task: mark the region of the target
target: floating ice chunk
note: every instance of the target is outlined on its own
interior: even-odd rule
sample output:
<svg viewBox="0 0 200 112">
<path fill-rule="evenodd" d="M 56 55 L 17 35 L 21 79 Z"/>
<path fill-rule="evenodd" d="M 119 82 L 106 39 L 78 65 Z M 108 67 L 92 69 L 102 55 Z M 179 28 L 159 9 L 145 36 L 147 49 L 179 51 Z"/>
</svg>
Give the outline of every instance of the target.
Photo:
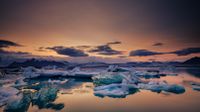
<svg viewBox="0 0 200 112">
<path fill-rule="evenodd" d="M 25 95 L 19 94 L 21 95 L 16 95 L 14 96 L 9 99 L 5 108 L 4 111 L 9 112 L 26 112 L 28 110 L 31 100 L 31 95 L 29 94 L 23 94 Z"/>
<path fill-rule="evenodd" d="M 194 82 L 192 82 L 190 83 L 193 89 L 193 90 L 200 91 L 200 83 Z"/>
<path fill-rule="evenodd" d="M 96 96 L 105 97 L 105 96 L 117 98 L 115 97 L 120 98 L 122 97 L 122 98 L 127 96 L 128 94 L 132 93 L 136 92 L 137 88 L 135 85 L 127 84 L 123 84 L 124 83 L 120 84 L 113 84 L 107 85 L 96 87 L 94 89 L 94 93 Z M 134 92 L 133 91 L 134 89 Z"/>
<path fill-rule="evenodd" d="M 96 85 L 105 85 L 115 83 L 121 83 L 123 79 L 123 76 L 119 74 L 121 73 L 108 72 L 104 72 L 106 73 L 102 73 L 99 75 L 92 77 L 93 83 Z"/>
<path fill-rule="evenodd" d="M 26 84 L 28 83 L 24 82 L 24 78 L 21 78 L 17 80 L 16 79 L 14 87 L 18 87 L 28 85 Z"/>
<path fill-rule="evenodd" d="M 40 108 L 38 109 L 46 108 L 50 108 L 56 110 L 62 110 L 60 109 L 64 108 L 64 104 L 60 103 L 58 104 L 52 103 L 57 97 L 57 95 L 58 89 L 54 88 L 43 88 L 38 91 L 39 92 L 33 93 L 32 97 L 32 101 L 33 105 L 36 105 Z"/>
<path fill-rule="evenodd" d="M 23 68 L 23 71 L 24 69 L 23 73 L 22 73 L 25 78 L 35 78 L 40 76 L 39 72 L 38 74 L 37 72 L 39 71 L 35 68 L 30 66 L 31 67 Z"/>
<path fill-rule="evenodd" d="M 192 86 L 193 90 L 195 90 L 200 91 L 200 86 L 194 85 Z"/>
<path fill-rule="evenodd" d="M 41 77 L 48 77 L 61 76 L 67 76 L 69 74 L 68 71 L 54 70 L 40 70 L 39 74 L 40 74 Z"/>
<path fill-rule="evenodd" d="M 147 78 L 160 78 L 160 76 L 161 74 L 153 72 L 139 71 L 133 71 L 132 74 L 139 77 L 145 78 L 149 79 Z"/>
<path fill-rule="evenodd" d="M 75 67 L 73 70 L 69 71 L 69 72 L 68 76 L 73 77 L 77 77 L 86 78 L 90 78 L 94 76 L 99 74 L 99 72 L 91 72 L 85 71 L 81 71 L 79 67 Z"/>
<path fill-rule="evenodd" d="M 120 67 L 117 65 L 110 65 L 107 70 L 109 72 L 126 72 L 131 70 L 127 68 Z"/>
<path fill-rule="evenodd" d="M 43 88 L 41 89 L 37 92 L 33 93 L 32 97 L 33 103 L 33 104 L 38 105 L 39 108 L 43 108 L 47 106 L 46 105 L 50 102 L 54 101 L 56 99 L 57 95 L 58 89 L 54 88 Z"/>
<path fill-rule="evenodd" d="M 55 84 L 63 84 L 67 82 L 69 80 L 66 79 L 62 81 L 63 80 L 52 80 L 50 79 L 49 78 L 48 83 Z"/>
<path fill-rule="evenodd" d="M 101 85 L 105 85 L 115 83 L 122 83 L 123 80 L 127 81 L 128 84 L 136 84 L 141 82 L 141 79 L 137 76 L 135 74 L 131 74 L 131 72 L 122 72 L 124 73 L 116 72 L 104 72 L 99 75 L 92 77 L 93 81 L 94 84 L 98 86 Z"/>
<path fill-rule="evenodd" d="M 104 96 L 115 97 L 124 97 L 129 94 L 128 93 L 127 91 L 124 91 L 120 88 L 114 88 L 112 89 L 108 89 L 96 91 L 93 93 L 97 96 L 104 97 Z"/>
<path fill-rule="evenodd" d="M 17 88 L 9 87 L 0 87 L 0 106 L 5 105 L 9 98 L 19 93 L 19 90 L 15 89 Z"/>
<path fill-rule="evenodd" d="M 170 85 L 165 82 L 159 82 L 149 81 L 151 82 L 144 84 L 146 83 L 140 83 L 137 85 L 139 89 L 145 89 L 150 90 L 155 92 L 159 92 L 163 91 L 170 92 L 178 94 L 183 93 L 185 92 L 185 88 L 179 85 L 174 85 L 176 84 Z"/>
</svg>

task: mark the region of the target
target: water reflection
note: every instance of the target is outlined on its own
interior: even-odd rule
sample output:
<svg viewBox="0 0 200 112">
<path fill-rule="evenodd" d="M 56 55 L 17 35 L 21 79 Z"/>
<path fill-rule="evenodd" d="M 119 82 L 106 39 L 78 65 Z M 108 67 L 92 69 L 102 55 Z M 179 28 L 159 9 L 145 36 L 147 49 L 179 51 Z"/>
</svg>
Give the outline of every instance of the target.
<svg viewBox="0 0 200 112">
<path fill-rule="evenodd" d="M 186 72 L 189 74 L 198 78 L 200 78 L 200 69 L 194 68 L 196 69 L 185 69 L 185 73 Z"/>
</svg>

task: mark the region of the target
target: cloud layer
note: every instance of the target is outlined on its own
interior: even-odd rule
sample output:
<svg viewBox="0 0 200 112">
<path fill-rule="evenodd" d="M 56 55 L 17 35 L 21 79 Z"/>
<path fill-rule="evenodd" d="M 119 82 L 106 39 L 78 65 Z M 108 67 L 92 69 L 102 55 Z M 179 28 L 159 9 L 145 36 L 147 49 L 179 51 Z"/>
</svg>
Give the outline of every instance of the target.
<svg viewBox="0 0 200 112">
<path fill-rule="evenodd" d="M 92 53 L 96 53 L 100 55 L 117 55 L 122 54 L 122 51 L 114 50 L 113 47 L 112 49 L 110 45 L 121 44 L 121 42 L 120 41 L 116 41 L 114 42 L 110 42 L 104 45 L 100 45 L 95 47 L 95 48 L 89 50 L 88 52 Z"/>
<path fill-rule="evenodd" d="M 6 48 L 12 46 L 21 46 L 21 45 L 11 41 L 5 40 L 0 40 L 0 48 Z"/>
<path fill-rule="evenodd" d="M 165 44 L 163 43 L 157 42 L 159 43 L 155 43 L 151 46 L 159 47 L 157 46 L 163 46 Z"/>
<path fill-rule="evenodd" d="M 200 53 L 200 47 L 193 47 L 191 48 L 187 48 L 179 50 L 178 50 L 171 52 L 162 52 L 150 51 L 145 49 L 135 50 L 130 52 L 129 55 L 130 56 L 150 56 L 155 55 L 170 54 L 174 54 L 178 56 L 184 56 L 197 53 Z"/>
<path fill-rule="evenodd" d="M 46 49 L 52 50 L 61 55 L 64 55 L 72 57 L 85 57 L 89 55 L 87 54 L 82 50 L 71 47 L 57 46 L 53 46 L 55 47 L 47 47 Z"/>
<path fill-rule="evenodd" d="M 129 55 L 130 56 L 147 56 L 158 55 L 165 54 L 161 52 L 150 51 L 145 49 L 141 49 L 139 50 L 135 50 L 130 52 Z"/>
<path fill-rule="evenodd" d="M 170 52 L 179 56 L 184 56 L 196 53 L 200 53 L 200 47 L 194 47 L 192 48 L 187 48 L 179 50 L 172 52 Z"/>
</svg>

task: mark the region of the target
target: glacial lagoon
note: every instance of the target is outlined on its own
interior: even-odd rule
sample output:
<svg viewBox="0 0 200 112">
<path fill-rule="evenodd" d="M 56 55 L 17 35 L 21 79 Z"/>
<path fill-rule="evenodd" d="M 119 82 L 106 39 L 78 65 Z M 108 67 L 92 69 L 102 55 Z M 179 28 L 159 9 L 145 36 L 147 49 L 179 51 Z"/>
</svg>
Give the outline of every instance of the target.
<svg viewBox="0 0 200 112">
<path fill-rule="evenodd" d="M 152 92 L 154 91 L 140 89 L 134 92 L 123 97 L 112 97 L 106 96 L 102 97 L 94 94 L 94 85 L 91 79 L 73 78 L 67 78 L 59 77 L 48 79 L 50 78 L 29 79 L 25 79 L 25 81 L 28 85 L 20 87 L 20 92 L 21 96 L 13 97 L 13 100 L 4 105 L 0 109 L 1 112 L 6 111 L 15 112 L 13 111 L 21 112 L 25 111 L 32 112 L 56 112 L 54 111 L 63 112 L 135 112 L 155 112 L 159 111 L 166 112 L 200 112 L 200 106 L 199 108 L 200 100 L 200 91 L 192 89 L 191 81 L 192 82 L 200 83 L 200 70 L 195 68 L 177 68 L 177 76 L 165 76 L 158 78 L 151 78 L 145 80 L 162 81 L 166 81 L 170 84 L 177 84 L 183 86 L 185 89 L 185 91 L 179 94 L 172 93 L 168 92 Z M 8 83 L 1 86 L 8 87 L 12 85 Z M 136 68 L 141 70 L 145 70 L 148 68 Z M 15 107 L 13 110 L 13 106 L 20 106 L 20 108 Z M 32 94 L 30 94 L 30 90 Z M 56 82 L 59 81 L 59 83 Z M 18 100 L 21 99 L 21 101 Z"/>
</svg>

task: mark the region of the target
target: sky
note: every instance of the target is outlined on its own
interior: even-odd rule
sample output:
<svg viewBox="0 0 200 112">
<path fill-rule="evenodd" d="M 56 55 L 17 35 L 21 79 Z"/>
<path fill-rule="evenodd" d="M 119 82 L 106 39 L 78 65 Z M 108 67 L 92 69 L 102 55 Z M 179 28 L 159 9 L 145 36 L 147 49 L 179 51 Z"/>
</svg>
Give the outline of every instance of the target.
<svg viewBox="0 0 200 112">
<path fill-rule="evenodd" d="M 94 61 L 115 62 L 140 61 L 182 61 L 195 56 L 200 56 L 200 3 L 196 0 L 0 0 L 0 61 L 5 60 L 37 57 L 44 58 L 61 59 L 80 62 Z"/>
</svg>

